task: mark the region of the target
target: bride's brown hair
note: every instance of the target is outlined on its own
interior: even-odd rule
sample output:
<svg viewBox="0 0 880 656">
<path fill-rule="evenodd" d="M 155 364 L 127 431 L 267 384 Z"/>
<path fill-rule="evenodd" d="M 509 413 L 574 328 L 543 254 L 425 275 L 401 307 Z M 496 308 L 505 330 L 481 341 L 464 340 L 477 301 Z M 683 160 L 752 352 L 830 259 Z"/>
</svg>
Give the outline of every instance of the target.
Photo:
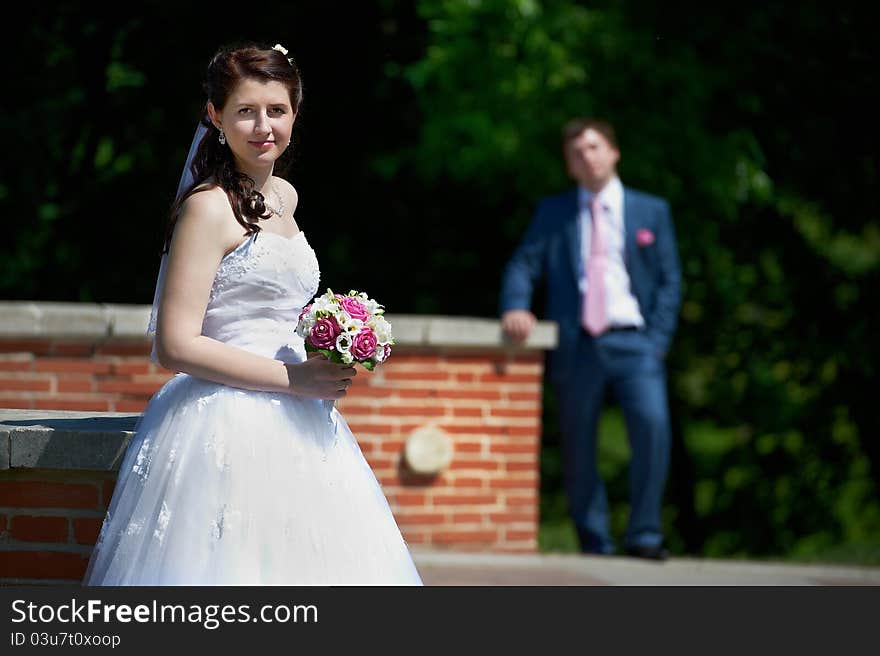
<svg viewBox="0 0 880 656">
<path fill-rule="evenodd" d="M 263 194 L 255 190 L 255 181 L 248 175 L 236 170 L 232 151 L 218 142 L 219 131 L 209 119 L 206 107 L 200 120 L 207 130 L 199 144 L 191 165 L 192 183 L 172 205 L 162 253 L 168 252 L 173 231 L 183 204 L 198 186 L 210 178 L 226 192 L 236 218 L 248 235 L 261 231 L 256 220 L 270 216 Z M 299 71 L 294 62 L 279 50 L 252 43 L 221 48 L 210 61 L 203 86 L 208 99 L 218 111 L 222 110 L 236 86 L 244 79 L 280 82 L 288 89 L 293 113 L 298 113 L 302 99 L 302 84 Z M 281 174 L 289 166 L 290 152 L 288 148 L 277 161 Z"/>
</svg>

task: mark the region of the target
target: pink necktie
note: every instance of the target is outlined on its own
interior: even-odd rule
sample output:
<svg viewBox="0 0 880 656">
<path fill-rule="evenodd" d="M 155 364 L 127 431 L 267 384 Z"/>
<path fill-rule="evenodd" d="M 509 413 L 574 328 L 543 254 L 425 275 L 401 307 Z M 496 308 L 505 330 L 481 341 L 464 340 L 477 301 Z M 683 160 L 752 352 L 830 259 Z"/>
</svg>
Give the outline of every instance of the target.
<svg viewBox="0 0 880 656">
<path fill-rule="evenodd" d="M 605 270 L 606 248 L 600 217 L 602 206 L 595 195 L 591 203 L 592 223 L 589 255 L 584 254 L 587 266 L 587 284 L 586 297 L 583 302 L 582 324 L 592 336 L 597 336 L 604 332 L 608 326 L 605 285 Z"/>
</svg>

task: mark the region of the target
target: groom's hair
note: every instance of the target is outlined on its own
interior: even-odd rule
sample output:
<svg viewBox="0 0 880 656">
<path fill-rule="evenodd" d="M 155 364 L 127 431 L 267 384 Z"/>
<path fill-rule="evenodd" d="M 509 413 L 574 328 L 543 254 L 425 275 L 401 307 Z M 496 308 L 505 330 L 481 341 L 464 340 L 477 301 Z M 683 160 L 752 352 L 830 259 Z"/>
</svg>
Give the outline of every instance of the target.
<svg viewBox="0 0 880 656">
<path fill-rule="evenodd" d="M 563 126 L 562 133 L 562 142 L 563 148 L 570 141 L 577 137 L 587 129 L 593 129 L 603 135 L 610 145 L 619 150 L 618 144 L 614 128 L 608 121 L 593 117 L 576 117 L 571 119 Z"/>
</svg>

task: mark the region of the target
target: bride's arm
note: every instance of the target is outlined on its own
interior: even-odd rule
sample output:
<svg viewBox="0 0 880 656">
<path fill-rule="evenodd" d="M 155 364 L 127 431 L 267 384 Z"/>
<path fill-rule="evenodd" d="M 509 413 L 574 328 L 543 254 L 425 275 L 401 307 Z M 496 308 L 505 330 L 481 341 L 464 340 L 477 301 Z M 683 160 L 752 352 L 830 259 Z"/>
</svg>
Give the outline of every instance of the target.
<svg viewBox="0 0 880 656">
<path fill-rule="evenodd" d="M 281 361 L 258 355 L 202 335 L 202 324 L 215 274 L 224 255 L 234 244 L 235 235 L 230 232 L 230 225 L 239 226 L 230 216 L 231 211 L 222 190 L 213 190 L 195 194 L 186 201 L 176 225 L 169 250 L 164 286 L 161 292 L 157 321 L 156 344 L 159 362 L 166 368 L 230 386 L 262 391 L 283 392 L 323 398 L 338 398 L 343 397 L 354 373 L 353 368 L 333 364 L 322 358 L 314 358 L 299 364 L 286 364 Z"/>
</svg>

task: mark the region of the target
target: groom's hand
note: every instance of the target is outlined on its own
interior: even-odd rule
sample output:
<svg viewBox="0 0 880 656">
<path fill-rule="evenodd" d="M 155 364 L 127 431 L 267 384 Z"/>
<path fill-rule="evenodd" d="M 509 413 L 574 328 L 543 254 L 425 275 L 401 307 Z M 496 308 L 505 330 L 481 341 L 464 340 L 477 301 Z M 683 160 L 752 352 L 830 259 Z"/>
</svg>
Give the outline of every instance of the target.
<svg viewBox="0 0 880 656">
<path fill-rule="evenodd" d="M 531 311 L 518 309 L 504 312 L 501 317 L 502 329 L 506 336 L 518 343 L 523 342 L 529 337 L 537 322 L 535 315 Z"/>
</svg>

